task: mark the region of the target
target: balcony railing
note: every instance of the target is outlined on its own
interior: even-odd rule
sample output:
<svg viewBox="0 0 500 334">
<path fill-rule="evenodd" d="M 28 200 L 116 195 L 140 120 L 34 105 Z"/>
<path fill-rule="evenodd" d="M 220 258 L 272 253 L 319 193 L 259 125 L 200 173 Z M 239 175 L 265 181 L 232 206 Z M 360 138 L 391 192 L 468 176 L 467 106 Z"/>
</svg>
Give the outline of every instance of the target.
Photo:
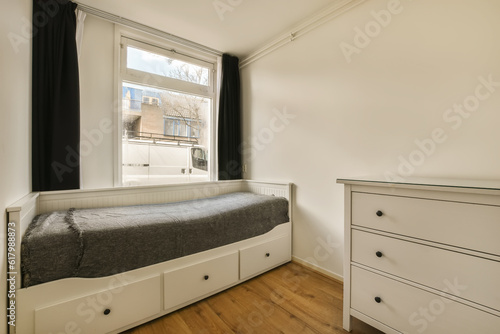
<svg viewBox="0 0 500 334">
<path fill-rule="evenodd" d="M 142 132 L 123 130 L 123 140 L 138 140 L 152 142 L 153 144 L 170 143 L 175 143 L 179 144 L 181 143 L 194 144 L 192 145 L 198 144 L 198 138 L 184 137 L 172 135 L 167 135 L 155 133 L 146 132 Z"/>
</svg>

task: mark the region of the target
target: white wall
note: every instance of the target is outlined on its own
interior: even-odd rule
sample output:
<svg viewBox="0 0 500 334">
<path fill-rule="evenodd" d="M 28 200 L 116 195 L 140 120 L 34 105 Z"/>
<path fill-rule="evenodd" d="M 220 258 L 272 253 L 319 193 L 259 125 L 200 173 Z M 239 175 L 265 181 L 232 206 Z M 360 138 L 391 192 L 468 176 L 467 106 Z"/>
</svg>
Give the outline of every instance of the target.
<svg viewBox="0 0 500 334">
<path fill-rule="evenodd" d="M 313 263 L 334 274 L 342 275 L 343 238 L 343 187 L 335 183 L 337 178 L 386 173 L 402 176 L 442 176 L 464 178 L 500 179 L 500 41 L 497 33 L 500 29 L 500 2 L 493 0 L 443 0 L 437 1 L 371 0 L 242 69 L 244 147 L 248 171 L 244 177 L 253 179 L 290 181 L 296 184 L 293 255 L 298 258 Z M 458 104 L 477 102 L 476 93 L 482 98 L 477 109 L 464 117 L 447 110 Z M 370 12 L 388 10 L 388 4 L 396 4 L 390 21 L 382 29 Z M 373 28 L 371 41 L 356 39 L 355 27 L 364 28 Z M 358 48 L 349 62 L 340 48 L 342 41 Z M 499 84 L 487 90 L 477 78 L 490 76 Z M 290 116 L 284 123 L 277 115 L 285 109 Z M 421 149 L 415 141 L 427 145 Z"/>
<path fill-rule="evenodd" d="M 112 125 L 115 119 L 114 82 L 114 24 L 87 14 L 84 25 L 84 34 L 79 62 L 80 70 L 81 130 L 81 164 L 82 188 L 89 189 L 113 187 L 114 163 L 113 157 L 114 141 L 114 135 L 112 131 Z"/>
<path fill-rule="evenodd" d="M 9 1 L 4 3 L 0 12 L 0 46 L 1 50 L 0 55 L 0 99 L 2 106 L 0 113 L 0 210 L 1 214 L 0 227 L 0 265 L 1 269 L 0 282 L 0 333 L 5 333 L 7 329 L 6 307 L 6 287 L 5 236 L 7 216 L 5 208 L 31 191 L 31 139 L 30 132 L 31 120 L 30 116 L 31 84 L 31 44 L 30 27 L 25 24 L 26 20 L 30 21 L 32 8 L 31 1 L 27 0 L 19 1 Z"/>
</svg>

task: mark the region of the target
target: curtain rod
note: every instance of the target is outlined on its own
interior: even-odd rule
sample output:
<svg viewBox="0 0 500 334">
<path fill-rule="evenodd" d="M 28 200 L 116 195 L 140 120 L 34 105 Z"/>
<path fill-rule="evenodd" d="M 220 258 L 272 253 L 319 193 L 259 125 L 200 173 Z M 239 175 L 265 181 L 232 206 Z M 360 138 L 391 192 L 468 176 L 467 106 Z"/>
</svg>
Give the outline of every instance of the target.
<svg viewBox="0 0 500 334">
<path fill-rule="evenodd" d="M 78 5 L 77 8 L 88 14 L 93 15 L 111 22 L 119 24 L 142 31 L 160 37 L 164 38 L 170 41 L 174 42 L 191 47 L 195 49 L 212 55 L 218 56 L 222 56 L 222 52 L 188 40 L 165 32 L 155 28 L 130 20 L 108 12 L 103 11 L 93 7 L 82 4 L 77 1 L 72 1 Z"/>
</svg>

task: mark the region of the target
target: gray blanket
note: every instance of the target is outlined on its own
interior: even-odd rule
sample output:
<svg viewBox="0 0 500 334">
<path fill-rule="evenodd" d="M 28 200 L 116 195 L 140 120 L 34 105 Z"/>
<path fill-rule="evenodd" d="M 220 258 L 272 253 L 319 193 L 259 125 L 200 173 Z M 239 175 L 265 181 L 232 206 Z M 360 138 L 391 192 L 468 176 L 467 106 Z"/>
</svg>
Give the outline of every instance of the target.
<svg viewBox="0 0 500 334">
<path fill-rule="evenodd" d="M 266 233 L 278 225 L 289 221 L 288 214 L 288 201 L 283 198 L 242 192 L 228 194 L 210 198 L 163 204 L 85 209 L 73 209 L 38 215 L 30 225 L 22 241 L 22 260 L 21 264 L 24 287 L 69 277 L 84 277 L 89 278 L 102 277 L 158 263 L 232 243 Z"/>
</svg>

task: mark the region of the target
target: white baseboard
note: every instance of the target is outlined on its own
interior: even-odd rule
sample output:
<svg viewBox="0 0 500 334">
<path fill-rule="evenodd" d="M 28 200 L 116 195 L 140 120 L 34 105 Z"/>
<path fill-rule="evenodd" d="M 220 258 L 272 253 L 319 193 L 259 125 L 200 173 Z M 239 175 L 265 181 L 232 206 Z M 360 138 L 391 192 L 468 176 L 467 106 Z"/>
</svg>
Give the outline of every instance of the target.
<svg viewBox="0 0 500 334">
<path fill-rule="evenodd" d="M 343 276 L 337 274 L 333 272 L 327 270 L 316 265 L 301 259 L 295 256 L 292 256 L 292 261 L 319 273 L 323 275 L 331 278 L 341 282 L 343 283 Z"/>
</svg>

